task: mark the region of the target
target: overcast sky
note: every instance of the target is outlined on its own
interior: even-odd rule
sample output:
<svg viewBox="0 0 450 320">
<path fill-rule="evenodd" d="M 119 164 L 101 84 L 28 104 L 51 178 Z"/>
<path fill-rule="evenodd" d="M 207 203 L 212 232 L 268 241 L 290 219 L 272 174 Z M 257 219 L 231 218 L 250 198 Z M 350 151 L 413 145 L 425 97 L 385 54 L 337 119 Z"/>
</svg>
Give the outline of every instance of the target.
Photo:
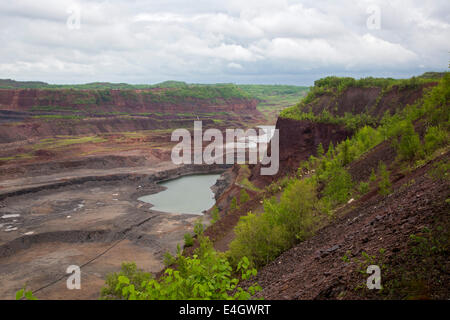
<svg viewBox="0 0 450 320">
<path fill-rule="evenodd" d="M 224 82 L 245 83 L 278 83 L 311 85 L 315 79 L 328 75 L 351 76 L 355 77 L 376 76 L 407 77 L 429 71 L 447 71 L 450 55 L 450 0 L 377 1 L 321 0 L 292 1 L 288 0 L 231 0 L 227 1 L 199 0 L 126 0 L 92 1 L 48 0 L 0 0 L 0 78 L 10 78 L 18 80 L 38 80 L 54 83 L 82 83 L 100 81 L 138 83 L 153 83 L 169 80 L 208 83 Z"/>
</svg>

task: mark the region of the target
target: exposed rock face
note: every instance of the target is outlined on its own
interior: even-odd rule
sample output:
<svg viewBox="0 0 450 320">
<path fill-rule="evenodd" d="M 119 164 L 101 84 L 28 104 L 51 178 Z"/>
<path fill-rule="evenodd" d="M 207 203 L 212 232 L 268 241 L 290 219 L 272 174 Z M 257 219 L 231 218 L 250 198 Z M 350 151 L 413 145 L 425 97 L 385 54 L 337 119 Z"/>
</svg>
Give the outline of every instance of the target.
<svg viewBox="0 0 450 320">
<path fill-rule="evenodd" d="M 214 123 L 212 118 L 222 120 L 225 124 L 229 121 L 241 121 L 250 122 L 263 116 L 256 108 L 257 100 L 240 97 L 233 97 L 228 99 L 218 98 L 195 98 L 188 96 L 159 96 L 154 89 L 144 90 L 99 90 L 39 89 L 0 89 L 0 143 L 7 143 L 31 138 L 48 137 L 59 135 L 93 135 L 103 133 L 190 127 L 195 119 L 199 116 L 206 126 Z"/>
<path fill-rule="evenodd" d="M 0 127 L 0 143 L 5 143 L 22 140 L 34 137 L 48 137 L 60 135 L 69 136 L 88 135 L 92 135 L 115 132 L 129 132 L 133 131 L 163 129 L 189 127 L 193 124 L 193 119 L 178 119 L 175 117 L 171 119 L 157 119 L 146 117 L 129 117 L 125 118 L 115 117 L 109 118 L 88 118 L 81 120 L 52 119 L 51 121 L 33 120 L 27 120 L 23 122 L 2 124 Z M 212 120 L 202 119 L 204 126 L 213 124 Z"/>
<path fill-rule="evenodd" d="M 310 121 L 300 121 L 289 119 L 279 118 L 277 122 L 276 127 L 279 131 L 280 168 L 277 174 L 273 176 L 264 176 L 260 175 L 261 164 L 253 166 L 250 181 L 261 187 L 268 184 L 274 180 L 296 171 L 301 161 L 308 159 L 310 155 L 316 155 L 317 147 L 321 142 L 326 151 L 331 141 L 335 145 L 350 136 L 352 132 L 340 125 L 334 124 L 319 123 Z"/>
<path fill-rule="evenodd" d="M 228 170 L 224 172 L 223 172 L 219 178 L 216 182 L 211 188 L 215 196 L 215 200 L 217 201 L 220 197 L 225 191 L 225 190 L 233 184 L 235 175 L 232 170 Z"/>
<path fill-rule="evenodd" d="M 9 110 L 17 110 L 26 111 L 36 106 L 55 107 L 65 107 L 70 109 L 74 109 L 88 107 L 88 111 L 125 112 L 161 112 L 166 113 L 189 112 L 226 112 L 249 113 L 256 112 L 257 101 L 253 99 L 234 98 L 226 99 L 204 99 L 189 97 L 174 97 L 168 100 L 159 100 L 155 94 L 153 89 L 145 90 L 108 90 L 109 94 L 105 96 L 101 96 L 97 91 L 93 90 L 29 89 L 19 89 L 15 90 L 7 89 L 0 89 L 0 109 Z"/>
</svg>

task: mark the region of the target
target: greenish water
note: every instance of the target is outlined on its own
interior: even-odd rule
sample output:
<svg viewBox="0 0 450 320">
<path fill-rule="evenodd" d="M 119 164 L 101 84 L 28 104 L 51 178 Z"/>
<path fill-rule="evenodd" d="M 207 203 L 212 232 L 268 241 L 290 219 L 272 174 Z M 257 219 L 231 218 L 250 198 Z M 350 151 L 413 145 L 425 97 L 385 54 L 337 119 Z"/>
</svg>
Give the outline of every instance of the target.
<svg viewBox="0 0 450 320">
<path fill-rule="evenodd" d="M 159 184 L 168 188 L 161 192 L 154 194 L 141 197 L 138 200 L 148 203 L 153 205 L 152 209 L 159 211 L 173 213 L 200 214 L 205 210 L 209 209 L 215 204 L 214 195 L 210 188 L 220 176 L 219 174 L 206 174 L 202 175 L 192 175 L 182 177 L 161 183 Z"/>
</svg>

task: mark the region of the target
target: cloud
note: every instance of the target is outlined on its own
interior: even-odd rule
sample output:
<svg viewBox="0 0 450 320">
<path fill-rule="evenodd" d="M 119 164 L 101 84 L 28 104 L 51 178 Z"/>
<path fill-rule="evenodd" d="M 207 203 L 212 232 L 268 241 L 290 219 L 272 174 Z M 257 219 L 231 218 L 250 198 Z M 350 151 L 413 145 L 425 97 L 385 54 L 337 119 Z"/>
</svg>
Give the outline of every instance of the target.
<svg viewBox="0 0 450 320">
<path fill-rule="evenodd" d="M 408 76 L 428 70 L 447 70 L 449 57 L 450 17 L 450 3 L 440 0 L 427 3 L 418 0 L 400 1 L 333 1 L 256 0 L 206 1 L 189 2 L 178 0 L 94 1 L 18 0 L 0 3 L 0 40 L 3 45 L 0 55 L 0 78 L 40 80 L 56 83 L 76 83 L 94 81 L 109 81 L 139 83 L 151 83 L 171 79 L 193 82 L 238 82 L 311 84 L 315 77 L 331 74 L 356 76 Z M 369 30 L 366 24 L 368 18 L 367 9 L 371 4 L 380 8 L 381 29 Z M 74 5 L 80 9 L 80 29 L 71 30 L 67 27 L 68 9 Z"/>
</svg>

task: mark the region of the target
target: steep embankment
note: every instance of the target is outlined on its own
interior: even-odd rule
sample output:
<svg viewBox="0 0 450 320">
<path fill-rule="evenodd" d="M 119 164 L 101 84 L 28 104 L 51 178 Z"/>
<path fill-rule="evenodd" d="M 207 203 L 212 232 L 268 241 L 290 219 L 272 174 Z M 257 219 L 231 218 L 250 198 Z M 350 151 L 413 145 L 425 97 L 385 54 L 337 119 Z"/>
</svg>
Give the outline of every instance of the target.
<svg viewBox="0 0 450 320">
<path fill-rule="evenodd" d="M 324 87 L 315 86 L 305 100 L 293 107 L 283 111 L 277 121 L 276 126 L 280 135 L 280 170 L 276 176 L 260 176 L 260 165 L 253 167 L 251 177 L 248 179 L 258 186 L 263 186 L 286 175 L 296 172 L 301 162 L 308 159 L 312 155 L 317 155 L 317 147 L 320 143 L 326 151 L 331 142 L 335 145 L 351 136 L 357 128 L 364 124 L 378 125 L 386 113 L 392 114 L 412 104 L 422 97 L 425 90 L 436 85 L 436 81 L 428 81 L 424 83 L 408 85 L 399 85 L 375 84 L 364 86 L 358 86 L 350 84 L 344 88 Z"/>
<path fill-rule="evenodd" d="M 393 168 L 393 193 L 388 196 L 381 196 L 374 190 L 358 200 L 344 206 L 337 211 L 335 221 L 317 232 L 315 236 L 287 251 L 260 271 L 257 280 L 264 290 L 259 294 L 267 299 L 345 299 L 380 298 L 447 299 L 449 294 L 447 284 L 450 282 L 448 252 L 449 205 L 446 201 L 450 195 L 448 181 L 432 176 L 431 172 L 440 161 L 450 161 L 448 152 L 425 166 L 419 168 L 406 176 L 399 172 L 399 168 Z M 368 290 L 365 284 L 369 276 L 366 272 L 367 265 L 379 265 L 382 269 L 382 285 L 388 289 L 382 292 Z M 386 144 L 365 157 L 358 165 L 373 169 L 377 159 L 390 157 L 391 162 L 396 155 L 388 152 L 390 145 Z M 357 176 L 359 170 L 353 170 Z"/>
<path fill-rule="evenodd" d="M 333 79 L 323 79 L 318 81 L 310 96 L 302 103 L 282 114 L 277 123 L 281 135 L 291 143 L 280 141 L 280 158 L 284 173 L 302 168 L 302 174 L 294 180 L 318 183 L 315 210 L 322 211 L 321 205 L 331 205 L 330 222 L 325 217 L 318 220 L 321 227 L 311 236 L 287 250 L 261 269 L 256 280 L 263 289 L 257 296 L 269 299 L 448 299 L 450 275 L 449 250 L 449 211 L 450 183 L 448 175 L 450 155 L 448 147 L 449 137 L 449 78 L 447 74 L 440 82 L 418 83 L 408 80 L 401 86 L 362 87 L 337 83 L 328 87 L 324 83 Z M 301 211 L 307 203 L 302 200 L 305 194 L 286 194 L 278 208 L 289 217 L 292 206 Z M 365 284 L 370 275 L 366 272 L 368 265 L 377 265 L 381 270 L 382 290 L 370 290 Z M 326 146 L 335 134 L 326 129 L 332 125 L 350 129 L 349 139 L 333 148 Z M 338 132 L 339 140 L 346 138 L 344 132 Z M 313 133 L 315 129 L 324 132 L 323 136 Z M 265 180 L 254 174 L 253 181 Z M 434 88 L 424 96 L 426 88 Z M 261 256 L 261 252 L 254 252 L 255 257 Z M 301 164 L 312 155 L 317 156 Z M 305 219 L 313 219 L 310 213 Z"/>
<path fill-rule="evenodd" d="M 193 121 L 199 119 L 231 124 L 238 124 L 242 121 L 251 123 L 262 119 L 262 114 L 256 109 L 257 101 L 235 85 L 186 86 L 170 88 L 124 89 L 72 89 L 64 88 L 54 89 L 50 88 L 40 89 L 0 89 L 0 120 L 3 124 L 0 128 L 0 143 L 12 142 L 32 138 L 49 137 L 57 135 L 77 135 L 175 128 L 191 126 Z"/>
<path fill-rule="evenodd" d="M 226 111 L 241 112 L 256 111 L 256 102 L 245 95 L 236 88 L 230 89 L 224 87 L 219 89 L 191 89 L 183 91 L 174 88 L 137 90 L 85 90 L 63 89 L 0 89 L 0 105 L 2 109 L 19 111 L 42 110 L 71 111 L 76 110 L 93 113 L 98 112 L 133 112 L 137 113 L 154 112 L 170 113 L 187 112 L 222 112 Z"/>
</svg>

